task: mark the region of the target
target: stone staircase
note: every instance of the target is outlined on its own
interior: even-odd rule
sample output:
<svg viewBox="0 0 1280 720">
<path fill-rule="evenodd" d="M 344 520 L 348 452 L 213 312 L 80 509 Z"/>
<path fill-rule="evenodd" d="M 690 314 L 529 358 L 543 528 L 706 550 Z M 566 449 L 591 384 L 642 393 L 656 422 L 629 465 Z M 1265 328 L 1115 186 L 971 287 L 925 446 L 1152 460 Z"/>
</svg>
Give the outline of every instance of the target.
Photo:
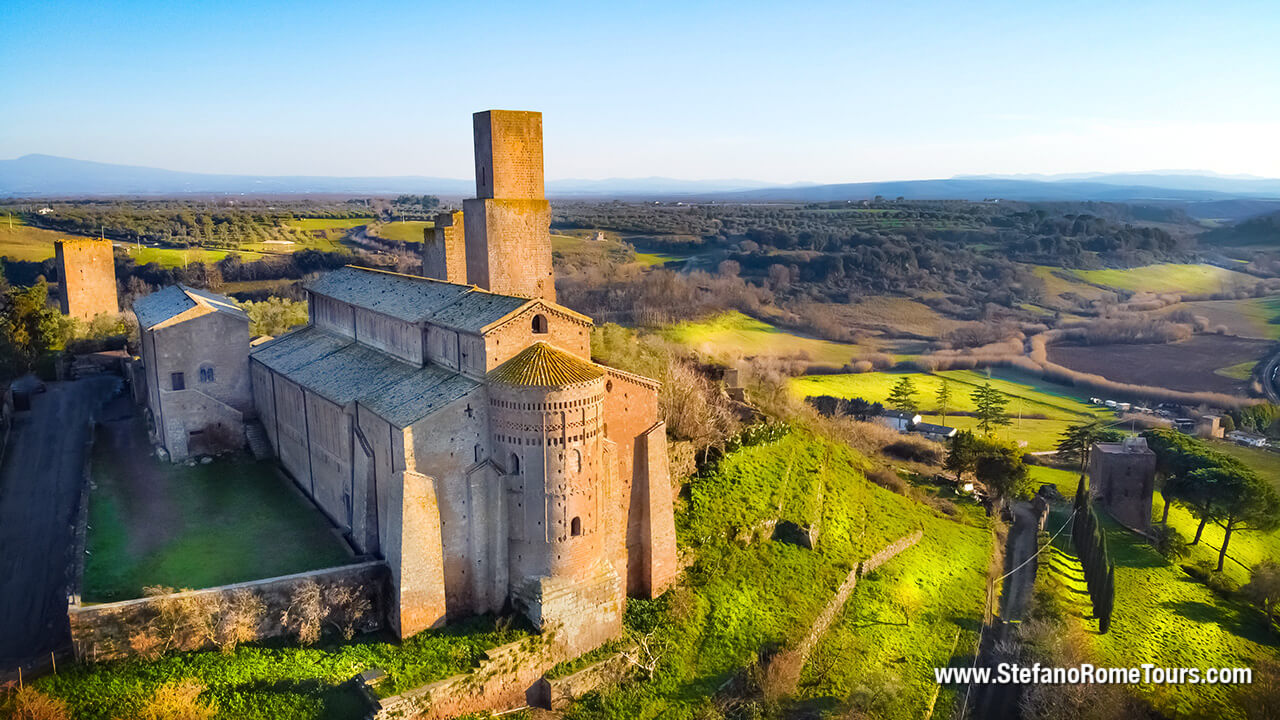
<svg viewBox="0 0 1280 720">
<path fill-rule="evenodd" d="M 266 431 L 260 421 L 256 420 L 246 421 L 244 425 L 245 434 L 248 445 L 253 455 L 256 459 L 263 460 L 272 457 L 273 453 L 267 437 Z"/>
</svg>

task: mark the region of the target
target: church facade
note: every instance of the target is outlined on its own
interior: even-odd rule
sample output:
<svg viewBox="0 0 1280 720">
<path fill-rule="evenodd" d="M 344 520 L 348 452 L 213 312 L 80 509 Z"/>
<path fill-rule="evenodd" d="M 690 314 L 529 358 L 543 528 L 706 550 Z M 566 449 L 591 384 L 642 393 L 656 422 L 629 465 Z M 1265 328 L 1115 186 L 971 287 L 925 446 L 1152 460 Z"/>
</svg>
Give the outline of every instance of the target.
<svg viewBox="0 0 1280 720">
<path fill-rule="evenodd" d="M 665 432 L 658 410 L 658 382 L 591 362 L 591 319 L 555 303 L 547 200 L 543 196 L 541 114 L 492 110 L 474 115 L 477 199 L 464 201 L 464 211 L 442 217 L 424 246 L 424 278 L 350 266 L 308 282 L 309 325 L 249 350 L 253 404 L 280 465 L 361 551 L 385 558 L 392 576 L 391 627 L 403 637 L 466 615 L 518 607 L 541 629 L 554 629 L 568 648 L 582 652 L 619 633 L 625 594 L 653 597 L 667 588 L 678 572 Z"/>
</svg>

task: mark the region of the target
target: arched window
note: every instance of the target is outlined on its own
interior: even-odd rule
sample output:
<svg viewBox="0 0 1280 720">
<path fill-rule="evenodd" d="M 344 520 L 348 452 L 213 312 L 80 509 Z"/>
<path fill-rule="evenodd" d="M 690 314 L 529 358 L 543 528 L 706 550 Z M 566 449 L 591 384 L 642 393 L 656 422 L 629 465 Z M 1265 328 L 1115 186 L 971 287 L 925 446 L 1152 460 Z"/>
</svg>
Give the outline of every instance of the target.
<svg viewBox="0 0 1280 720">
<path fill-rule="evenodd" d="M 518 455 L 513 452 L 510 457 L 509 466 L 509 473 L 515 475 L 520 473 L 520 459 Z"/>
<path fill-rule="evenodd" d="M 570 531 L 572 536 L 580 536 L 582 532 L 581 521 L 580 517 L 574 517 L 571 521 L 571 526 Z"/>
<path fill-rule="evenodd" d="M 215 382 L 215 371 L 213 366 L 207 364 L 199 367 L 199 381 L 202 383 L 210 383 Z"/>
<path fill-rule="evenodd" d="M 572 459 L 572 466 L 575 472 L 582 472 L 582 454 L 580 450 L 574 448 Z"/>
<path fill-rule="evenodd" d="M 532 320 L 532 329 L 535 334 L 546 334 L 548 331 L 548 323 L 546 317 L 541 314 L 536 314 Z"/>
<path fill-rule="evenodd" d="M 474 448 L 475 462 L 480 462 L 483 458 L 483 453 L 481 445 L 477 444 Z"/>
</svg>

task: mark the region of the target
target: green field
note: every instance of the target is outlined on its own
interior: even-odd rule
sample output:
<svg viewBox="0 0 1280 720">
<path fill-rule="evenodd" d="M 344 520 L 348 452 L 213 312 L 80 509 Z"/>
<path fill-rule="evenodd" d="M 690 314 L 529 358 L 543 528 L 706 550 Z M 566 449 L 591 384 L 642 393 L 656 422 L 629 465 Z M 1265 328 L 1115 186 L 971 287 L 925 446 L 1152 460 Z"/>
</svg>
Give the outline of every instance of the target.
<svg viewBox="0 0 1280 720">
<path fill-rule="evenodd" d="M 839 691 L 857 678 L 879 673 L 887 658 L 903 689 L 885 720 L 913 720 L 922 716 L 935 688 L 929 666 L 949 661 L 948 652 L 960 631 L 958 653 L 971 652 L 981 614 L 989 530 L 943 518 L 929 507 L 870 484 L 862 476 L 867 461 L 848 448 L 797 430 L 780 440 L 741 449 L 725 458 L 715 470 L 691 477 L 687 502 L 677 512 L 677 533 L 683 549 L 697 559 L 686 571 L 683 586 L 655 601 L 629 601 L 627 623 L 638 632 L 651 632 L 663 656 L 652 681 L 619 686 L 589 696 L 569 709 L 565 717 L 586 720 L 711 718 L 717 691 L 756 663 L 761 648 L 798 641 L 855 564 L 895 539 L 923 527 L 926 538 L 868 578 L 848 602 L 843 618 L 821 643 L 803 672 L 801 692 L 804 699 L 822 696 L 830 710 L 841 709 L 848 697 Z M 771 539 L 773 519 L 820 526 L 815 550 Z M 940 698 L 938 717 L 946 717 L 953 697 Z M 898 666 L 894 652 L 920 662 Z M 893 623 L 877 627 L 871 618 Z"/>
<path fill-rule="evenodd" d="M 1069 280 L 1059 276 L 1059 273 L 1070 272 L 1049 266 L 1031 266 L 1032 272 L 1045 283 L 1046 303 L 1051 306 L 1063 304 L 1072 305 L 1067 296 L 1073 296 L 1085 300 L 1091 300 L 1100 299 L 1112 294 L 1106 291 L 1083 282 Z"/>
<path fill-rule="evenodd" d="M 1250 360 L 1216 370 L 1215 373 L 1235 380 L 1248 381 L 1252 376 L 1254 368 L 1258 365 L 1258 362 Z"/>
<path fill-rule="evenodd" d="M 371 229 L 371 234 L 389 240 L 407 243 L 422 243 L 424 239 L 424 230 L 434 227 L 434 223 L 429 221 L 401 221 L 375 225 Z"/>
<path fill-rule="evenodd" d="M 952 389 L 951 412 L 972 412 L 975 408 L 970 394 L 985 382 L 1011 398 L 1006 410 L 1013 416 L 1013 424 L 999 430 L 998 437 L 1025 443 L 1029 451 L 1052 450 L 1066 426 L 1096 417 L 1112 417 L 1111 413 L 1071 396 L 1071 389 L 1020 373 L 993 369 L 991 378 L 981 371 L 958 370 L 933 373 L 874 372 L 870 373 L 804 376 L 791 380 L 791 389 L 799 396 L 829 395 L 846 398 L 859 397 L 871 402 L 886 403 L 894 385 L 906 374 L 912 377 L 918 391 L 917 400 L 926 422 L 941 423 L 943 418 L 937 413 L 935 398 L 943 377 L 950 381 Z M 976 418 L 949 414 L 945 424 L 962 429 L 975 428 Z"/>
<path fill-rule="evenodd" d="M 1276 658 L 1278 637 L 1266 628 L 1260 613 L 1222 599 L 1157 553 L 1146 541 L 1111 521 L 1104 513 L 1100 513 L 1116 572 L 1115 606 L 1111 633 L 1097 636 L 1092 618 L 1081 568 L 1070 547 L 1069 531 L 1061 534 L 1040 570 L 1057 586 L 1070 615 L 1090 630 L 1085 633 L 1094 651 L 1093 661 L 1105 667 L 1134 667 L 1146 662 L 1162 667 L 1253 667 L 1263 658 Z M 1139 686 L 1134 687 L 1170 717 L 1243 719 L 1244 715 L 1234 695 L 1238 689 L 1228 686 L 1193 685 Z M 1047 526 L 1054 532 L 1066 521 L 1070 506 L 1062 504 L 1052 512 Z"/>
<path fill-rule="evenodd" d="M 156 263 L 167 268 L 180 267 L 194 262 L 215 263 L 226 257 L 230 253 L 222 250 L 207 250 L 200 248 L 192 248 L 188 249 L 141 247 L 129 246 L 127 252 L 137 265 L 144 265 L 150 263 Z M 242 259 L 247 261 L 256 259 L 260 256 L 255 253 L 241 253 Z"/>
<path fill-rule="evenodd" d="M 851 362 L 854 356 L 865 353 L 870 348 L 807 337 L 784 330 L 733 310 L 705 321 L 681 323 L 663 330 L 662 334 L 668 339 L 688 346 L 708 357 L 724 362 L 730 362 L 742 357 L 771 357 L 799 359 L 839 367 Z"/>
<path fill-rule="evenodd" d="M 77 235 L 28 226 L 16 217 L 11 219 L 7 216 L 0 216 L 0 257 L 21 261 L 41 261 L 55 256 L 54 244 L 55 240 L 85 237 Z"/>
<path fill-rule="evenodd" d="M 269 577 L 344 564 L 352 561 L 322 515 L 278 476 L 272 463 L 227 458 L 193 466 L 165 463 L 149 455 L 145 432 L 137 418 L 122 428 L 119 421 L 103 427 L 95 441 L 91 471 L 95 488 L 90 496 L 83 597 L 86 602 L 102 602 L 141 597 L 143 586 L 160 585 L 178 588 L 200 588 Z"/>
<path fill-rule="evenodd" d="M 1249 275 L 1206 264 L 1159 264 L 1127 269 L 1073 270 L 1073 274 L 1088 282 L 1107 287 L 1134 292 L 1204 294 L 1231 290 L 1242 287 L 1253 287 L 1259 280 Z"/>
</svg>

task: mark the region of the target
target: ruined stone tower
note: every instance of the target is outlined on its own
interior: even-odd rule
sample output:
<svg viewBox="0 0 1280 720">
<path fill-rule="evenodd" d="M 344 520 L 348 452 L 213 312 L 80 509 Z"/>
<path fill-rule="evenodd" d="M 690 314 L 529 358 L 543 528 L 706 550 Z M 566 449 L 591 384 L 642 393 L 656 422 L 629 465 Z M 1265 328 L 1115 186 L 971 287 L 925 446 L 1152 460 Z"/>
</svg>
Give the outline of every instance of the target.
<svg viewBox="0 0 1280 720">
<path fill-rule="evenodd" d="M 424 230 L 423 263 L 423 276 L 453 283 L 467 284 L 467 278 L 465 238 L 463 212 L 455 211 L 437 214 L 433 229 Z"/>
<path fill-rule="evenodd" d="M 108 240 L 86 238 L 55 241 L 56 266 L 60 285 L 60 309 L 63 314 L 80 319 L 89 320 L 100 314 L 113 314 L 119 312 L 112 245 Z"/>
<path fill-rule="evenodd" d="M 477 198 L 464 200 L 466 263 L 467 282 L 497 293 L 555 301 L 549 228 L 551 214 L 549 202 L 545 199 L 543 173 L 542 117 L 540 112 L 492 110 L 473 114 Z"/>
</svg>

